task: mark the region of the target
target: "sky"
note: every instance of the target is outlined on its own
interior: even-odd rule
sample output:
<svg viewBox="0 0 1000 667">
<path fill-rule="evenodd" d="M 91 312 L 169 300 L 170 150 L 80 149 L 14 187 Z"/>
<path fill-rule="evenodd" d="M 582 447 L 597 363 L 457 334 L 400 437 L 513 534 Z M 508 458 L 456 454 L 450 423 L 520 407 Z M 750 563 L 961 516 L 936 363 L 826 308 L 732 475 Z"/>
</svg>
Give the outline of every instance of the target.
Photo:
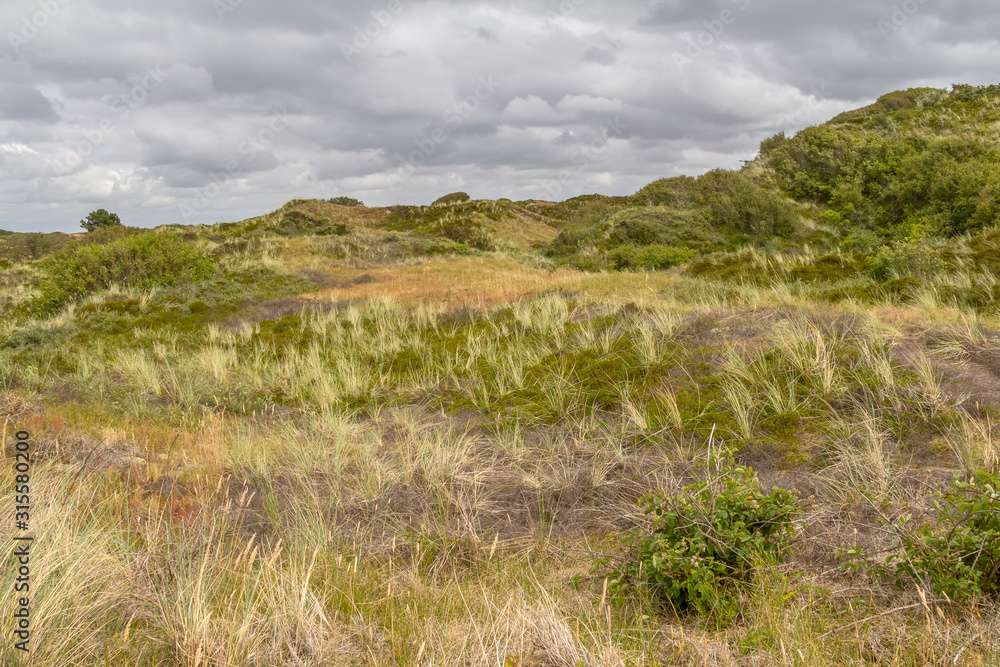
<svg viewBox="0 0 1000 667">
<path fill-rule="evenodd" d="M 0 228 L 15 231 L 79 231 L 79 221 L 98 207 L 118 213 L 125 224 L 144 227 L 236 221 L 274 210 L 291 199 L 352 196 L 371 206 L 427 203 L 456 190 L 481 198 L 562 200 L 582 194 L 628 195 L 657 178 L 737 167 L 756 154 L 760 141 L 780 130 L 790 134 L 871 102 L 887 92 L 913 87 L 1000 83 L 1000 11 L 995 0 L 518 0 L 514 1 L 378 0 L 373 2 L 284 0 L 0 0 Z"/>
</svg>

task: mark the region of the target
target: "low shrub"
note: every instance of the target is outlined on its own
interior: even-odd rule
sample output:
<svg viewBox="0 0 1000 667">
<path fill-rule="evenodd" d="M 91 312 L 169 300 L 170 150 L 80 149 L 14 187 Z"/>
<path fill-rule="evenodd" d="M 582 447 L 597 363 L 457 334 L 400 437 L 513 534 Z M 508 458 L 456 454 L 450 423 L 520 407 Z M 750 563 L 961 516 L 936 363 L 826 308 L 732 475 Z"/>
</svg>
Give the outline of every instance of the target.
<svg viewBox="0 0 1000 667">
<path fill-rule="evenodd" d="M 936 522 L 924 524 L 913 530 L 906 528 L 912 517 L 907 515 L 900 518 L 897 529 L 901 543 L 899 552 L 891 554 L 882 562 L 867 559 L 862 549 L 847 550 L 844 568 L 863 569 L 878 578 L 892 580 L 898 588 L 908 581 L 920 582 L 935 593 L 956 601 L 965 601 L 984 595 L 997 596 L 1000 591 L 1000 478 L 997 473 L 979 470 L 967 483 L 956 479 L 949 491 L 933 503 L 938 514 Z"/>
<path fill-rule="evenodd" d="M 467 202 L 471 200 L 471 196 L 464 192 L 456 192 L 441 197 L 434 201 L 431 205 L 439 205 L 457 203 Z"/>
<path fill-rule="evenodd" d="M 99 227 L 85 234 L 78 242 L 81 245 L 105 245 L 127 237 L 143 233 L 148 233 L 149 230 L 121 225 L 111 225 L 109 226 Z"/>
<path fill-rule="evenodd" d="M 270 227 L 271 231 L 288 237 L 305 236 L 343 236 L 349 232 L 349 226 L 344 223 L 333 222 L 330 218 L 311 215 L 299 210 L 292 210 L 285 214 L 279 223 Z"/>
<path fill-rule="evenodd" d="M 644 246 L 626 245 L 615 248 L 608 253 L 608 260 L 616 270 L 663 270 L 689 262 L 697 254 L 693 250 L 657 244 Z"/>
<path fill-rule="evenodd" d="M 660 205 L 674 207 L 685 207 L 692 204 L 697 192 L 696 179 L 688 175 L 661 179 L 648 184 L 631 197 L 637 205 L 653 206 Z"/>
<path fill-rule="evenodd" d="M 59 251 L 73 244 L 73 238 L 66 234 L 57 232 L 49 233 L 31 232 L 27 233 L 14 233 L 0 239 L 0 258 L 14 262 L 19 262 L 27 260 L 35 260 Z"/>
<path fill-rule="evenodd" d="M 868 271 L 876 280 L 885 281 L 902 278 L 915 278 L 919 280 L 927 280 L 944 271 L 946 266 L 938 250 L 923 241 L 908 240 L 881 247 L 867 262 Z"/>
<path fill-rule="evenodd" d="M 722 622 L 734 621 L 739 612 L 736 593 L 741 585 L 750 581 L 758 564 L 781 562 L 789 539 L 794 533 L 793 518 L 799 510 L 798 502 L 790 492 L 777 488 L 766 494 L 761 492 L 756 475 L 752 469 L 734 464 L 732 453 L 725 452 L 710 461 L 708 480 L 686 486 L 680 493 L 668 496 L 661 491 L 642 497 L 639 502 L 645 513 L 655 515 L 651 533 L 634 531 L 624 540 L 632 550 L 624 564 L 607 571 L 608 560 L 599 560 L 595 572 L 606 571 L 608 590 L 614 601 L 633 590 L 648 591 L 653 600 L 678 613 L 690 610 Z"/>
<path fill-rule="evenodd" d="M 489 230 L 481 225 L 475 224 L 470 221 L 460 221 L 446 224 L 440 228 L 441 235 L 451 240 L 478 250 L 491 251 L 496 249 L 496 242 Z"/>
<path fill-rule="evenodd" d="M 75 298 L 107 288 L 113 284 L 144 289 L 155 287 L 167 287 L 206 279 L 214 272 L 215 266 L 201 251 L 172 235 L 145 233 L 125 237 L 109 243 L 77 246 L 43 260 L 42 267 L 47 274 L 39 283 L 41 294 L 34 303 L 34 309 L 42 311 L 52 310 Z"/>
<path fill-rule="evenodd" d="M 744 173 L 717 169 L 700 176 L 698 183 L 716 221 L 723 226 L 736 232 L 761 237 L 776 235 L 787 235 L 795 230 L 797 217 L 794 205 L 775 190 L 761 185 Z"/>
<path fill-rule="evenodd" d="M 343 206 L 354 207 L 360 207 L 364 206 L 364 202 L 355 198 L 344 196 L 340 196 L 329 199 L 328 202 L 330 203 Z"/>
</svg>

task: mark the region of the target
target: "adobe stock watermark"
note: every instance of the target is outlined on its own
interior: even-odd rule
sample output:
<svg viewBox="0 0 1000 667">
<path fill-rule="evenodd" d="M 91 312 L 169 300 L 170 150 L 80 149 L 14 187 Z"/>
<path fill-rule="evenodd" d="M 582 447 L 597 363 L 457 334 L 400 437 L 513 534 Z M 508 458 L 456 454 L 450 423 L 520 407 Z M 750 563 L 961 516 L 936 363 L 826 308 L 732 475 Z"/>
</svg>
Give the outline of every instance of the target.
<svg viewBox="0 0 1000 667">
<path fill-rule="evenodd" d="M 243 0 L 213 0 L 213 6 L 220 21 L 225 19 L 226 14 L 233 12 L 243 4 Z"/>
<path fill-rule="evenodd" d="M 267 123 L 254 134 L 249 135 L 235 148 L 241 159 L 231 159 L 226 163 L 224 171 L 211 173 L 212 183 L 198 189 L 195 194 L 188 202 L 179 204 L 179 210 L 186 224 L 191 224 L 192 216 L 205 210 L 211 203 L 234 178 L 242 173 L 244 168 L 253 162 L 260 153 L 269 149 L 276 137 L 285 131 L 289 126 L 285 110 L 273 110 Z"/>
<path fill-rule="evenodd" d="M 889 19 L 881 19 L 876 23 L 885 41 L 889 39 L 891 35 L 900 32 L 919 11 L 922 5 L 926 4 L 928 0 L 904 0 L 901 4 L 893 4 Z"/>
<path fill-rule="evenodd" d="M 436 153 L 439 147 L 449 141 L 451 132 L 458 130 L 480 107 L 488 99 L 504 84 L 495 80 L 492 74 L 479 77 L 478 84 L 473 93 L 463 100 L 451 106 L 443 113 L 442 118 L 445 124 L 434 129 L 427 138 L 415 140 L 416 149 L 406 156 L 400 153 L 396 154 L 395 158 L 400 164 L 397 170 L 400 181 L 408 178 L 432 156 Z M 394 192 L 398 190 L 399 181 L 395 181 L 390 187 Z"/>
<path fill-rule="evenodd" d="M 580 6 L 585 5 L 587 0 L 562 0 L 557 7 L 558 13 L 548 9 L 546 15 L 551 28 L 559 19 L 568 18 L 574 14 Z"/>
<path fill-rule="evenodd" d="M 738 13 L 731 9 L 723 9 L 716 19 L 703 21 L 704 30 L 698 33 L 694 37 L 686 36 L 688 44 L 684 52 L 676 51 L 673 56 L 674 62 L 680 72 L 686 67 L 702 56 L 707 51 L 714 47 L 726 31 L 727 27 L 735 23 L 738 17 Z M 751 6 L 751 0 L 730 0 L 740 12 L 744 12 Z"/>
<path fill-rule="evenodd" d="M 39 10 L 31 14 L 22 17 L 20 29 L 18 32 L 8 32 L 8 40 L 15 55 L 20 55 L 20 49 L 40 33 L 72 0 L 41 0 L 38 4 Z"/>
<path fill-rule="evenodd" d="M 368 22 L 363 27 L 354 26 L 352 43 L 342 42 L 340 46 L 347 63 L 351 65 L 353 57 L 359 55 L 372 44 L 374 40 L 381 36 L 386 29 L 391 25 L 395 17 L 402 13 L 404 8 L 400 0 L 390 0 L 387 4 L 385 9 L 369 12 L 373 20 Z"/>
<path fill-rule="evenodd" d="M 623 124 L 617 115 L 613 120 L 606 120 L 603 124 L 601 130 L 601 136 L 579 149 L 571 158 L 571 163 L 575 165 L 577 174 L 585 172 L 590 165 L 597 160 L 607 151 L 612 138 L 619 137 L 628 126 Z M 572 184 L 576 179 L 572 170 L 567 169 L 560 172 L 556 180 L 546 183 L 543 187 L 553 201 L 558 201 L 566 187 Z"/>
<path fill-rule="evenodd" d="M 117 129 L 118 124 L 128 119 L 134 110 L 143 105 L 152 93 L 168 76 L 158 65 L 147 67 L 140 81 L 131 88 L 127 94 L 113 98 L 111 106 L 116 114 L 104 118 L 98 123 L 96 129 L 85 130 L 83 140 L 76 144 L 64 161 L 57 161 L 55 167 L 58 175 L 63 175 L 81 165 L 107 137 Z"/>
</svg>

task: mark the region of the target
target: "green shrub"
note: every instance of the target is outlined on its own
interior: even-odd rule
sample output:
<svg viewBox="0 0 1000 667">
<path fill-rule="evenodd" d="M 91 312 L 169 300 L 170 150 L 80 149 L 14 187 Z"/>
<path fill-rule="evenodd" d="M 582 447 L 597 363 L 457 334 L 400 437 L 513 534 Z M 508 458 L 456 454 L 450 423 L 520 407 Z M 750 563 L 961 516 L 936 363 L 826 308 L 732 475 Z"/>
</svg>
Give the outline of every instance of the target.
<svg viewBox="0 0 1000 667">
<path fill-rule="evenodd" d="M 667 497 L 662 491 L 643 497 L 639 502 L 645 513 L 655 515 L 651 533 L 632 531 L 625 541 L 632 551 L 625 563 L 608 572 L 608 592 L 617 600 L 632 590 L 647 590 L 654 600 L 677 613 L 690 609 L 723 622 L 733 621 L 739 611 L 735 594 L 741 585 L 750 581 L 758 564 L 783 561 L 783 551 L 794 532 L 792 521 L 800 506 L 790 492 L 778 488 L 764 495 L 760 490 L 756 475 L 750 468 L 735 465 L 731 452 L 725 452 L 709 461 L 709 480 L 689 485 L 679 493 Z M 606 569 L 608 560 L 598 561 L 595 573 Z"/>
<path fill-rule="evenodd" d="M 121 239 L 126 237 L 148 232 L 149 230 L 121 225 L 112 225 L 98 228 L 85 234 L 78 242 L 81 245 L 90 245 L 95 244 L 104 245 Z"/>
<path fill-rule="evenodd" d="M 775 190 L 762 186 L 745 173 L 717 169 L 700 176 L 698 183 L 716 221 L 723 226 L 739 233 L 761 237 L 775 235 L 787 235 L 794 231 L 797 217 L 794 205 Z"/>
<path fill-rule="evenodd" d="M 632 196 L 632 200 L 638 205 L 682 207 L 689 205 L 694 202 L 697 191 L 697 182 L 695 178 L 687 176 L 681 176 L 657 180 L 645 186 Z"/>
<path fill-rule="evenodd" d="M 902 587 L 907 581 L 917 581 L 939 595 L 945 595 L 952 600 L 963 601 L 985 595 L 996 596 L 1000 591 L 1000 479 L 996 473 L 979 470 L 969 482 L 954 481 L 951 489 L 933 504 L 939 515 L 936 522 L 925 524 L 912 531 L 905 527 L 911 518 L 907 515 L 898 520 L 902 552 L 890 554 L 884 563 L 864 560 L 864 550 L 854 549 L 846 551 L 848 559 L 842 567 L 861 568 L 880 578 L 893 580 L 896 586 Z"/>
<path fill-rule="evenodd" d="M 944 271 L 945 264 L 938 250 L 930 246 L 924 241 L 909 240 L 895 243 L 890 246 L 882 246 L 867 263 L 867 268 L 872 277 L 881 281 L 902 278 L 915 278 L 919 280 L 926 280 Z"/>
<path fill-rule="evenodd" d="M 59 251 L 74 243 L 73 237 L 59 232 L 47 233 L 29 232 L 31 233 L 15 233 L 0 240 L 0 257 L 10 261 L 35 260 Z"/>
<path fill-rule="evenodd" d="M 441 197 L 433 202 L 431 206 L 436 205 L 456 203 L 460 203 L 470 201 L 471 197 L 465 192 L 455 192 Z"/>
<path fill-rule="evenodd" d="M 467 245 L 478 250 L 491 251 L 496 249 L 496 242 L 489 230 L 481 225 L 468 221 L 444 224 L 440 230 L 442 236 L 458 243 Z"/>
<path fill-rule="evenodd" d="M 843 244 L 847 250 L 859 253 L 869 253 L 874 251 L 882 245 L 882 240 L 875 232 L 865 229 L 857 229 L 851 231 L 848 237 L 845 239 Z"/>
<path fill-rule="evenodd" d="M 36 308 L 44 311 L 56 308 L 75 298 L 107 288 L 113 284 L 144 289 L 155 287 L 167 287 L 207 279 L 214 271 L 214 264 L 201 251 L 172 235 L 152 233 L 144 233 L 126 237 L 107 244 L 82 245 L 67 250 L 44 260 L 42 266 L 47 275 L 38 283 L 42 293 L 35 303 Z"/>
<path fill-rule="evenodd" d="M 766 157 L 774 151 L 782 146 L 789 140 L 783 131 L 781 131 L 763 140 L 759 146 L 759 153 L 762 157 Z"/>
<path fill-rule="evenodd" d="M 642 210 L 629 209 L 613 217 L 614 225 L 610 238 L 611 242 L 616 244 L 649 245 L 657 242 L 660 237 L 660 227 L 651 216 L 642 215 Z"/>
<path fill-rule="evenodd" d="M 608 260 L 616 270 L 663 270 L 686 263 L 696 255 L 695 251 L 685 248 L 680 248 L 656 244 L 645 246 L 626 245 L 615 248 L 608 253 Z"/>
<path fill-rule="evenodd" d="M 600 226 L 588 225 L 575 225 L 563 229 L 547 248 L 547 254 L 556 257 L 564 257 L 576 253 L 589 247 L 593 247 L 604 240 L 604 235 Z"/>
<path fill-rule="evenodd" d="M 332 235 L 339 236 L 345 235 L 350 231 L 347 224 L 334 222 L 330 218 L 315 216 L 299 210 L 292 210 L 284 214 L 280 222 L 270 227 L 270 231 L 289 237 L 304 236 L 328 236 Z"/>
<path fill-rule="evenodd" d="M 328 200 L 329 203 L 351 207 L 361 207 L 365 204 L 360 200 L 351 197 L 339 196 Z"/>
<path fill-rule="evenodd" d="M 712 251 L 724 249 L 732 245 L 732 240 L 724 233 L 711 227 L 702 208 L 678 209 L 661 206 L 642 206 L 624 209 L 613 214 L 603 224 L 588 228 L 593 243 L 608 248 L 620 245 L 648 245 L 657 244 L 695 249 L 701 251 Z"/>
</svg>

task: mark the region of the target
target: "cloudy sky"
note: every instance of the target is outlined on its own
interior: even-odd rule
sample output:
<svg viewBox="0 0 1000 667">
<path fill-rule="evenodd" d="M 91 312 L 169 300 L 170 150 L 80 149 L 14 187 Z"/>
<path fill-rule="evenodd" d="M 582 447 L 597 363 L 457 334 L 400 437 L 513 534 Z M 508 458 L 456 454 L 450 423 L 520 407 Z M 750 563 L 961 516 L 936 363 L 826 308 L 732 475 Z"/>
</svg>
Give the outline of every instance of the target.
<svg viewBox="0 0 1000 667">
<path fill-rule="evenodd" d="M 451 191 L 465 190 L 475 198 L 563 199 L 585 193 L 629 194 L 655 178 L 737 166 L 754 155 L 760 140 L 779 130 L 793 132 L 902 87 L 1000 83 L 1000 17 L 995 0 L 572 0 L 455 1 L 433 0 L 320 1 L 316 0 L 0 0 L 0 228 L 19 231 L 73 231 L 88 212 L 100 207 L 118 212 L 126 224 L 203 223 L 238 220 L 275 209 L 291 198 L 353 195 L 370 205 L 423 204 Z"/>
</svg>

